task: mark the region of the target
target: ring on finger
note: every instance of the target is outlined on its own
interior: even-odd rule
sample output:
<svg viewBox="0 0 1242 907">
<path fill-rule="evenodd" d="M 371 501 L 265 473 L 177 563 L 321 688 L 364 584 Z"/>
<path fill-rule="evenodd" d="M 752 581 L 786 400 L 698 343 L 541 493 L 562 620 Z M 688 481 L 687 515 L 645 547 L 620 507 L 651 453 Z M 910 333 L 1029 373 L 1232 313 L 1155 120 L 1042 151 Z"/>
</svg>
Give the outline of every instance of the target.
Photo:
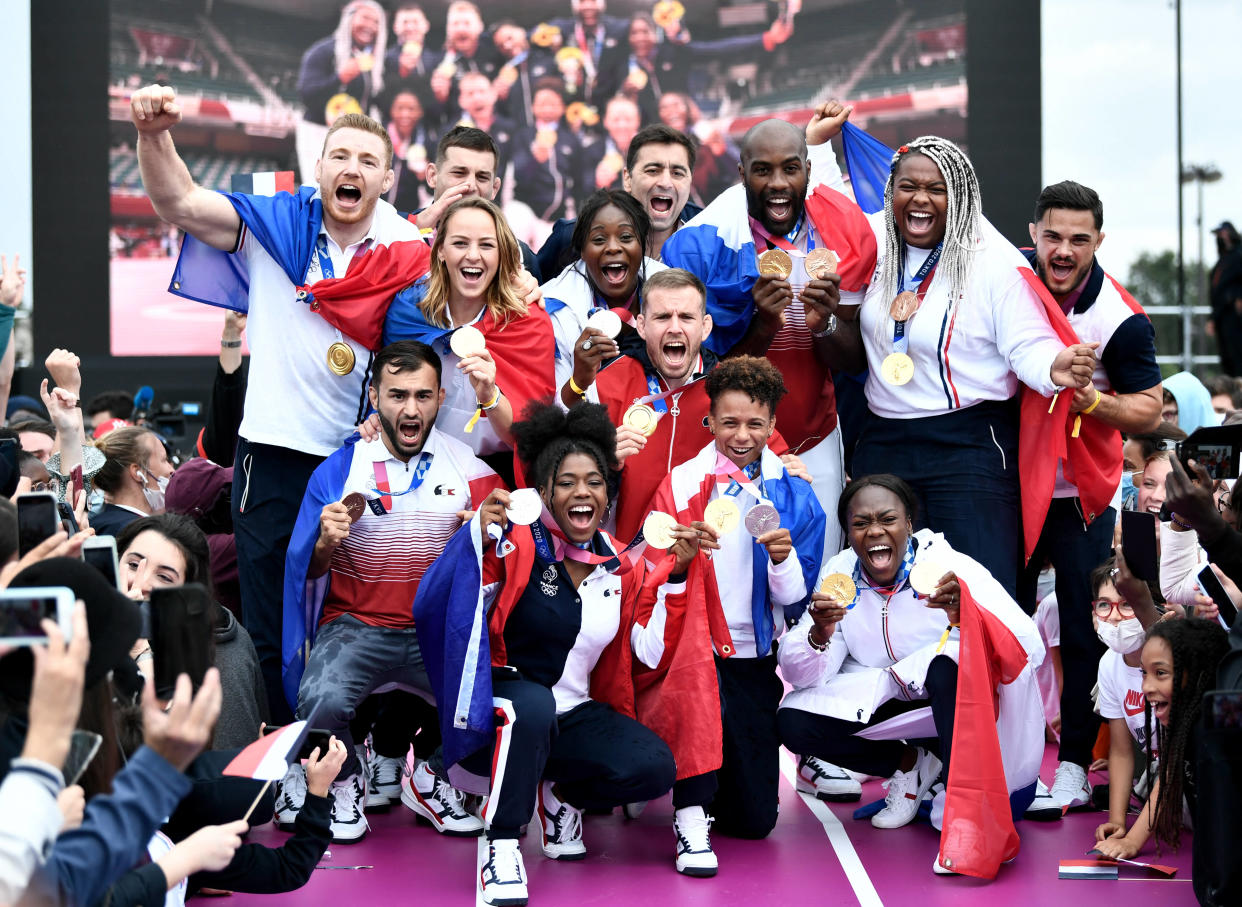
<svg viewBox="0 0 1242 907">
<path fill-rule="evenodd" d="M 588 339 L 584 341 L 581 345 L 581 349 L 585 352 L 590 350 L 592 346 L 592 341 Z"/>
</svg>

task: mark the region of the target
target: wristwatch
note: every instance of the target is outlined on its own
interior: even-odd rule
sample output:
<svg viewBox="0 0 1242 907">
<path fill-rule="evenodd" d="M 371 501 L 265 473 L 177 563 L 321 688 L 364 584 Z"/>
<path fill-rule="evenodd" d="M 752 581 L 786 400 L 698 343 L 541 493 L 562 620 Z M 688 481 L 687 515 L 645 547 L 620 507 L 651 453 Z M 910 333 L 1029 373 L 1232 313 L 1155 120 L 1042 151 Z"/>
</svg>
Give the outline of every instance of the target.
<svg viewBox="0 0 1242 907">
<path fill-rule="evenodd" d="M 811 334 L 813 338 L 825 338 L 835 333 L 839 325 L 838 319 L 835 314 L 831 314 L 827 323 L 823 330 Z"/>
</svg>

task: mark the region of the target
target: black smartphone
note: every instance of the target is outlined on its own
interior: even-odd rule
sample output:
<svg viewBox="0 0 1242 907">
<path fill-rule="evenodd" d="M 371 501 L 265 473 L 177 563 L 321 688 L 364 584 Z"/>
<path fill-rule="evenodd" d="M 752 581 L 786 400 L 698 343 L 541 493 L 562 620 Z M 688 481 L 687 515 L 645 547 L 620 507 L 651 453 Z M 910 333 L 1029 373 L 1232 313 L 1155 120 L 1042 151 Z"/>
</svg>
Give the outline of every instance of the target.
<svg viewBox="0 0 1242 907">
<path fill-rule="evenodd" d="M 1237 609 L 1210 565 L 1201 570 L 1198 575 L 1198 582 L 1202 590 L 1218 607 L 1221 619 L 1226 629 L 1231 628 L 1238 614 Z"/>
<path fill-rule="evenodd" d="M 83 560 L 101 572 L 112 586 L 119 589 L 118 572 L 118 561 L 115 538 L 109 535 L 102 535 L 90 538 L 85 541 L 82 548 Z"/>
<path fill-rule="evenodd" d="M 47 635 L 42 626 L 42 619 L 50 619 L 57 623 L 67 640 L 72 636 L 72 612 L 75 599 L 71 589 L 64 587 L 19 587 L 0 590 L 0 652 L 16 647 L 43 644 L 47 642 Z"/>
<path fill-rule="evenodd" d="M 1125 562 L 1134 576 L 1147 582 L 1157 582 L 1159 578 L 1159 566 L 1157 554 L 1157 524 L 1155 515 L 1149 513 L 1136 511 L 1121 511 L 1122 540 Z"/>
<path fill-rule="evenodd" d="M 1231 479 L 1239 477 L 1239 462 L 1242 457 L 1242 424 L 1218 426 L 1205 426 L 1194 431 L 1177 445 L 1177 454 L 1188 474 L 1193 477 L 1195 473 L 1189 468 L 1189 461 L 1193 459 L 1198 465 L 1202 466 L 1212 479 Z"/>
<path fill-rule="evenodd" d="M 309 728 L 306 732 L 306 736 L 296 758 L 300 760 L 306 760 L 310 758 L 313 751 L 318 747 L 320 759 L 327 753 L 330 739 L 333 735 L 333 731 L 317 728 Z M 285 726 L 267 726 L 263 731 L 264 736 L 280 731 Z"/>
<path fill-rule="evenodd" d="M 56 496 L 49 492 L 35 492 L 17 496 L 19 556 L 23 556 L 52 535 L 61 527 Z"/>
<path fill-rule="evenodd" d="M 197 583 L 180 586 L 153 589 L 150 602 L 150 642 L 153 658 L 155 690 L 158 699 L 172 698 L 178 674 L 187 673 L 196 692 L 214 661 L 213 604 L 205 588 Z"/>
</svg>

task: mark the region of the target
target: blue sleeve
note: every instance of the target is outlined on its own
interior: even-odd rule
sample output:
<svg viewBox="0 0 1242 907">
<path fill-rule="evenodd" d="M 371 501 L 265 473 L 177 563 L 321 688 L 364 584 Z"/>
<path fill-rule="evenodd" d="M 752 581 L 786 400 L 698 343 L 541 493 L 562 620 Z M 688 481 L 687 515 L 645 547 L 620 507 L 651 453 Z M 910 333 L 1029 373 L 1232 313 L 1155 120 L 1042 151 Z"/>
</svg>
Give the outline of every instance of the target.
<svg viewBox="0 0 1242 907">
<path fill-rule="evenodd" d="M 692 40 L 687 44 L 681 46 L 693 56 L 698 57 L 730 54 L 742 54 L 754 50 L 761 50 L 766 51 L 764 44 L 764 32 L 754 34 L 729 37 L 712 40 Z"/>
<path fill-rule="evenodd" d="M 46 902 L 80 905 L 94 904 L 120 876 L 144 858 L 150 839 L 191 788 L 190 781 L 156 752 L 143 745 L 113 781 L 113 794 L 96 796 L 88 804 L 82 826 L 58 836 L 45 867 L 32 878 L 31 892 Z"/>
<path fill-rule="evenodd" d="M 569 251 L 573 230 L 577 221 L 563 218 L 555 222 L 549 235 L 538 252 L 539 265 L 545 282 L 558 275 L 569 262 L 561 259 Z"/>
<path fill-rule="evenodd" d="M 340 87 L 339 74 L 335 71 L 334 62 L 335 52 L 333 38 L 328 38 L 314 44 L 307 50 L 302 59 L 297 86 L 299 97 L 310 113 L 313 120 L 319 122 L 323 121 L 323 109 L 329 99 Z"/>
<path fill-rule="evenodd" d="M 1112 335 L 1100 358 L 1112 388 L 1119 394 L 1136 393 L 1159 385 L 1163 379 L 1156 357 L 1154 330 L 1148 317 L 1136 312 L 1120 324 Z"/>
</svg>

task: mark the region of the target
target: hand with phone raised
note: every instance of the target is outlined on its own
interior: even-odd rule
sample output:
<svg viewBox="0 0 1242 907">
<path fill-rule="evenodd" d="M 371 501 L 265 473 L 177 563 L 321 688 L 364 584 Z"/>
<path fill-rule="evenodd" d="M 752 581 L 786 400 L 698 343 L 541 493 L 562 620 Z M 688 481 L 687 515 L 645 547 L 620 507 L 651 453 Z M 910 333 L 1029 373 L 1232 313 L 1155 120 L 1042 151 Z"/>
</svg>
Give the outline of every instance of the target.
<svg viewBox="0 0 1242 907">
<path fill-rule="evenodd" d="M 1214 484 L 1206 470 L 1192 459 L 1187 465 L 1193 469 L 1193 477 L 1178 458 L 1171 458 L 1171 470 L 1166 479 L 1165 507 L 1181 521 L 1194 529 L 1205 544 L 1219 537 L 1228 527 L 1217 507 L 1213 492 Z"/>
<path fill-rule="evenodd" d="M 154 681 L 147 677 L 142 696 L 142 703 L 145 744 L 182 772 L 208 743 L 220 711 L 222 699 L 219 671 L 213 667 L 208 669 L 198 693 L 192 696 L 192 686 L 188 675 L 182 674 L 177 679 L 174 692 L 166 711 L 161 708 L 155 696 Z"/>
<path fill-rule="evenodd" d="M 325 753 L 318 746 L 312 750 L 305 767 L 308 793 L 326 798 L 331 784 L 336 778 L 346 759 L 347 751 L 343 743 L 334 736 L 329 739 Z"/>
<path fill-rule="evenodd" d="M 80 710 L 86 665 L 90 649 L 85 607 L 79 600 L 73 605 L 72 628 L 68 641 L 55 621 L 46 619 L 41 622 L 48 639 L 46 646 L 33 646 L 34 672 L 29 710 L 30 722 L 22 753 L 22 757 L 39 760 L 58 769 L 64 764 Z"/>
</svg>

